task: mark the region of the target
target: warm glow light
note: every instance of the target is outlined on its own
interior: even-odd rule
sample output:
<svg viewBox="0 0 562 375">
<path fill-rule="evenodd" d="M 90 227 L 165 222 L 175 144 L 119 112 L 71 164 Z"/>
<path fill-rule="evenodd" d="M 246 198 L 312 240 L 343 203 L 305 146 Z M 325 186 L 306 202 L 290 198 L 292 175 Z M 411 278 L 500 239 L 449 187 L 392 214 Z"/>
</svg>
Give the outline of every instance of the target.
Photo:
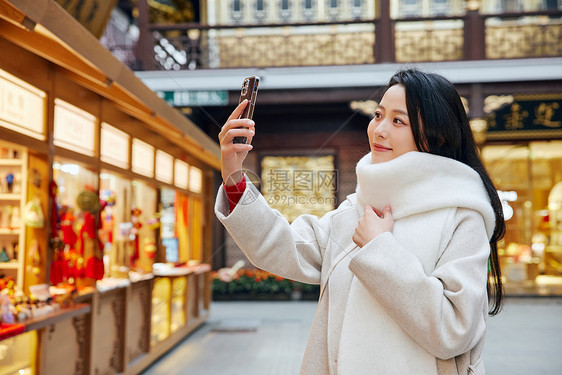
<svg viewBox="0 0 562 375">
<path fill-rule="evenodd" d="M 55 97 L 54 125 L 53 140 L 55 145 L 61 147 L 90 156 L 94 156 L 94 144 L 96 125 L 96 117 L 86 111 L 59 99 Z"/>
<path fill-rule="evenodd" d="M 132 168 L 133 172 L 149 177 L 154 177 L 154 147 L 138 139 L 133 139 L 132 148 Z"/>
<path fill-rule="evenodd" d="M 128 134 L 104 122 L 101 129 L 101 161 L 126 169 L 129 167 L 129 140 L 130 138 Z"/>
<path fill-rule="evenodd" d="M 156 150 L 156 163 L 155 174 L 155 178 L 166 183 L 173 183 L 173 163 L 174 159 L 171 155 L 160 150 Z"/>
</svg>

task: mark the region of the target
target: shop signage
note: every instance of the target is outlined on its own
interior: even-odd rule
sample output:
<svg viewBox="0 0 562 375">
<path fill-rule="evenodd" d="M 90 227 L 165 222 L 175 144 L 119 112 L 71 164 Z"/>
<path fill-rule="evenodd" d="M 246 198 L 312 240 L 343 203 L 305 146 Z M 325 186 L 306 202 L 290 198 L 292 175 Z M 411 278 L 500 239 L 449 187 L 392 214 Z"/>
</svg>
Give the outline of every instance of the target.
<svg viewBox="0 0 562 375">
<path fill-rule="evenodd" d="M 106 24 L 117 1 L 118 0 L 56 0 L 60 5 L 96 37 L 99 38 L 103 34 Z"/>
<path fill-rule="evenodd" d="M 562 129 L 562 95 L 558 98 L 539 98 L 528 100 L 519 100 L 516 96 L 514 101 L 503 106 L 491 114 L 488 119 L 488 132 L 514 131 L 529 130 L 535 131 L 540 130 L 547 130 Z"/>
<path fill-rule="evenodd" d="M 171 155 L 164 152 L 160 150 L 156 150 L 156 167 L 155 171 L 156 175 L 156 179 L 166 183 L 172 184 L 173 180 L 173 158 Z"/>
<path fill-rule="evenodd" d="M 154 147 L 138 139 L 134 138 L 132 142 L 132 168 L 133 172 L 134 172 L 147 177 L 154 177 Z"/>
<path fill-rule="evenodd" d="M 4 71 L 0 70 L 0 126 L 41 140 L 45 140 L 45 126 L 44 117 L 46 104 L 45 101 L 45 93 L 29 85 Z"/>
<path fill-rule="evenodd" d="M 59 99 L 55 99 L 54 128 L 54 144 L 58 146 L 90 156 L 94 156 L 94 146 L 96 123 L 96 118 L 87 112 Z"/>
<path fill-rule="evenodd" d="M 129 167 L 129 142 L 130 138 L 129 135 L 106 123 L 102 123 L 101 132 L 101 161 L 126 169 Z"/>
<path fill-rule="evenodd" d="M 169 104 L 174 107 L 208 106 L 220 106 L 228 104 L 228 92 L 225 90 L 195 91 L 177 90 L 179 91 L 156 91 L 157 95 L 163 99 Z"/>
<path fill-rule="evenodd" d="M 178 187 L 187 190 L 188 188 L 188 173 L 189 165 L 181 160 L 176 159 L 174 166 L 174 184 Z"/>
<path fill-rule="evenodd" d="M 190 167 L 189 178 L 189 190 L 190 190 L 195 193 L 201 193 L 202 189 L 202 170 L 196 167 L 192 166 Z"/>
</svg>

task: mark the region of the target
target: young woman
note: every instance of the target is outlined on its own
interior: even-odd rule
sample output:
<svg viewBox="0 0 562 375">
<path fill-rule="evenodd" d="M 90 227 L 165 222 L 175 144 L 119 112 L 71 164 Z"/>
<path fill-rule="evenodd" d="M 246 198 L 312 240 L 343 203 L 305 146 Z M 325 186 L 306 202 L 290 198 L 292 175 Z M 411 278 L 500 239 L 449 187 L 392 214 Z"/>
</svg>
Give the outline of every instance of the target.
<svg viewBox="0 0 562 375">
<path fill-rule="evenodd" d="M 244 102 L 235 109 L 220 133 L 223 184 L 216 199 L 216 215 L 255 266 L 287 278 L 321 285 L 321 296 L 301 368 L 301 374 L 485 374 L 482 358 L 487 316 L 497 314 L 501 308 L 502 290 L 496 244 L 505 232 L 501 203 L 480 159 L 460 97 L 451 83 L 441 76 L 410 69 L 399 72 L 392 77 L 367 131 L 371 150 L 357 165 L 357 189 L 338 208 L 319 219 L 310 215 L 302 215 L 290 224 L 276 211 L 271 209 L 253 185 L 241 173 L 242 163 L 252 145 L 232 143 L 234 136 L 246 136 L 251 143 L 256 127 L 252 121 L 238 118 L 246 103 Z"/>
</svg>

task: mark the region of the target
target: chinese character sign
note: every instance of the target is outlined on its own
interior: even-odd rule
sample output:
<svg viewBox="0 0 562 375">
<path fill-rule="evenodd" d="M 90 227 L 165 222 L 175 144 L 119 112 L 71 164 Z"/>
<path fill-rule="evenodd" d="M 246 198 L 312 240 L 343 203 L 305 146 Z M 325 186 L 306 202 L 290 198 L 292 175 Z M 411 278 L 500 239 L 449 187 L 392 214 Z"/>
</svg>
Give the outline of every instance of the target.
<svg viewBox="0 0 562 375">
<path fill-rule="evenodd" d="M 536 131 L 547 130 L 562 129 L 562 96 L 560 99 L 547 97 L 543 98 L 538 97 L 533 100 L 520 100 L 516 97 L 515 101 L 503 106 L 491 114 L 488 119 L 488 127 L 490 132 L 507 131 L 530 130 Z"/>
</svg>

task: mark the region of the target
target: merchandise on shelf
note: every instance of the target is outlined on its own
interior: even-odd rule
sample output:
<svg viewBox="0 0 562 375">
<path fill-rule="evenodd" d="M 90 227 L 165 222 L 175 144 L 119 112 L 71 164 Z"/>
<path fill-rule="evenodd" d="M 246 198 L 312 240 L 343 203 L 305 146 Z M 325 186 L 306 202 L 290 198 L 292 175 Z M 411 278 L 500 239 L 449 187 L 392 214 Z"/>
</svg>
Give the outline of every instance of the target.
<svg viewBox="0 0 562 375">
<path fill-rule="evenodd" d="M 9 277 L 0 278 L 0 323 L 13 324 L 19 322 L 23 322 L 29 319 L 41 317 L 59 310 L 60 306 L 51 296 L 48 291 L 46 284 L 37 286 L 31 286 L 31 295 L 25 295 L 22 291 L 18 289 L 13 278 Z M 46 293 L 40 290 L 46 289 Z"/>
</svg>

